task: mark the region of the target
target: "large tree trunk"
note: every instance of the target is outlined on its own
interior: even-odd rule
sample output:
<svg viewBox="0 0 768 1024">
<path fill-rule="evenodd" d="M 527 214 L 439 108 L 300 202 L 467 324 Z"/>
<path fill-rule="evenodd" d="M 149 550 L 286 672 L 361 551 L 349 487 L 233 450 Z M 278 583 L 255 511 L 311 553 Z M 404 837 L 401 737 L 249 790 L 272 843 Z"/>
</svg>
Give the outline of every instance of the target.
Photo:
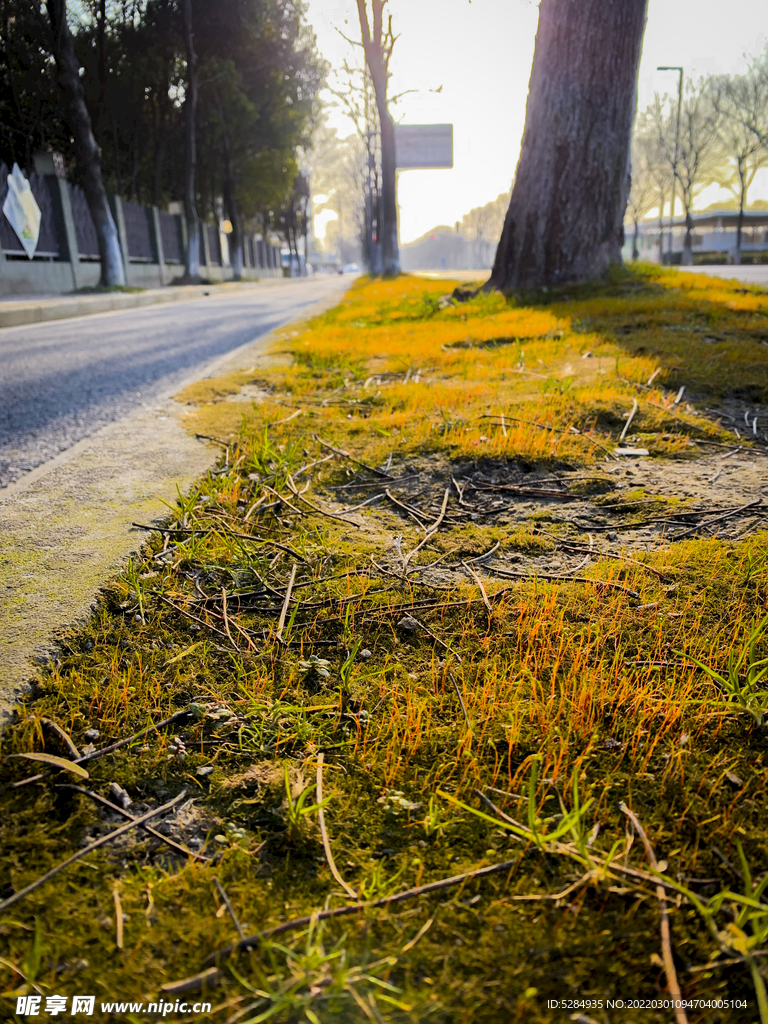
<svg viewBox="0 0 768 1024">
<path fill-rule="evenodd" d="M 629 189 L 629 159 L 631 131 L 635 111 L 636 79 L 646 15 L 646 0 L 541 0 L 534 60 L 530 82 L 524 135 L 513 191 L 489 286 L 505 290 L 524 287 L 537 287 L 602 276 L 612 264 L 621 262 L 623 223 Z"/>
<path fill-rule="evenodd" d="M 46 0 L 48 14 L 52 30 L 54 53 L 74 144 L 77 166 L 97 236 L 101 265 L 100 285 L 109 287 L 126 285 L 125 270 L 117 230 L 112 216 L 102 178 L 99 148 L 96 143 L 80 80 L 80 69 L 75 55 L 74 42 L 67 23 L 66 0 Z"/>
<path fill-rule="evenodd" d="M 196 206 L 195 182 L 196 170 L 196 118 L 198 85 L 197 64 L 192 27 L 191 0 L 183 0 L 184 29 L 187 58 L 187 77 L 184 107 L 185 129 L 185 164 L 184 197 L 185 216 L 187 228 L 187 242 L 185 264 L 185 279 L 192 281 L 200 281 L 199 243 L 200 227 Z"/>
</svg>

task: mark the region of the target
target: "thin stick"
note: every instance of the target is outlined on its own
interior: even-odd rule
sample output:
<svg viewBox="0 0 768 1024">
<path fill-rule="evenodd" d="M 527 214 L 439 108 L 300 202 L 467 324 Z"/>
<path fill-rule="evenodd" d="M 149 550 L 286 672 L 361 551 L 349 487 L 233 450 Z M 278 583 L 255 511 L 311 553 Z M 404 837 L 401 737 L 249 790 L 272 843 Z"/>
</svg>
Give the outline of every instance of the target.
<svg viewBox="0 0 768 1024">
<path fill-rule="evenodd" d="M 232 637 L 230 630 L 227 612 L 227 599 L 226 588 L 222 588 L 222 607 L 223 617 L 226 633 L 233 647 L 237 647 Z"/>
<path fill-rule="evenodd" d="M 158 723 L 149 726 L 128 738 L 116 742 L 108 746 L 84 755 L 76 759 L 74 763 L 81 763 L 97 759 L 127 745 L 144 736 L 149 732 L 158 730 L 180 718 L 189 714 L 189 710 L 185 709 L 175 713 L 168 718 Z M 20 788 L 28 784 L 42 780 L 52 775 L 52 770 L 19 781 L 11 784 L 8 789 L 15 789 Z"/>
<path fill-rule="evenodd" d="M 453 675 L 450 671 L 446 672 L 452 684 L 461 708 L 465 721 L 466 726 L 468 731 L 471 730 L 471 726 L 463 699 L 457 683 Z"/>
<path fill-rule="evenodd" d="M 590 578 L 562 575 L 535 573 L 535 575 L 512 572 L 493 567 L 488 570 L 503 577 L 520 579 L 524 581 L 533 582 L 539 580 L 559 582 L 573 582 L 590 583 L 598 587 L 604 587 L 617 590 L 635 599 L 639 599 L 639 594 L 631 589 L 610 581 L 595 580 Z"/>
<path fill-rule="evenodd" d="M 379 493 L 354 506 L 344 509 L 344 513 L 355 511 L 369 504 L 371 504 L 385 497 L 384 493 Z"/>
<path fill-rule="evenodd" d="M 287 479 L 287 485 L 293 494 L 312 509 L 318 513 L 334 520 L 340 521 L 346 524 L 351 525 L 358 529 L 360 528 L 360 524 L 352 520 L 350 520 L 321 508 L 310 501 L 298 492 L 289 473 Z"/>
<path fill-rule="evenodd" d="M 757 499 L 742 506 L 720 514 L 708 520 L 701 521 L 701 523 L 673 536 L 671 540 L 678 540 L 686 536 L 699 530 L 736 515 L 746 510 L 762 504 L 761 499 Z"/>
<path fill-rule="evenodd" d="M 291 574 L 286 591 L 284 600 L 278 624 L 277 635 L 278 642 L 283 642 L 282 634 L 289 605 L 296 573 L 296 566 L 294 562 L 292 567 Z"/>
<path fill-rule="evenodd" d="M 268 421 L 267 426 L 279 425 L 284 424 L 289 422 L 303 413 L 305 411 L 302 409 L 297 409 L 287 417 L 281 420 L 275 421 Z"/>
<path fill-rule="evenodd" d="M 660 909 L 660 926 L 664 967 L 670 995 L 674 1002 L 675 1018 L 678 1024 L 687 1024 L 687 1017 L 681 999 L 681 994 L 672 952 L 671 937 L 666 894 L 662 886 L 656 885 L 656 894 Z M 658 871 L 658 864 L 653 849 L 643 828 L 636 816 L 623 801 L 619 805 L 622 812 L 628 817 L 644 845 L 649 860 L 654 871 Z"/>
<path fill-rule="evenodd" d="M 358 894 L 347 884 L 340 874 L 334 860 L 325 823 L 323 803 L 323 773 L 324 753 L 318 753 L 316 783 L 316 801 L 318 805 L 318 818 L 326 860 L 334 878 L 338 883 L 352 899 L 356 899 Z"/>
<path fill-rule="evenodd" d="M 352 914 L 365 910 L 388 906 L 408 899 L 415 898 L 501 872 L 515 870 L 520 860 L 509 860 L 416 887 L 373 901 L 361 902 L 321 911 L 287 921 L 249 936 L 242 940 L 210 955 L 205 962 L 215 964 L 237 952 L 257 946 L 266 938 L 304 927 L 314 922 Z M 190 991 L 203 983 L 216 980 L 219 973 L 206 970 L 200 974 L 162 987 L 162 991 L 169 992 Z"/>
<path fill-rule="evenodd" d="M 428 543 L 437 532 L 445 516 L 449 495 L 450 497 L 450 489 L 446 488 L 444 495 L 440 513 L 432 525 L 428 528 L 425 536 L 421 542 L 408 554 L 403 558 L 404 568 L 406 571 L 410 560 L 424 545 Z"/>
<path fill-rule="evenodd" d="M 481 592 L 483 602 L 490 616 L 492 613 L 492 609 L 486 592 L 483 584 L 474 568 L 462 559 L 461 564 L 472 576 Z"/>
<path fill-rule="evenodd" d="M 389 473 L 380 470 L 365 463 L 354 457 L 346 451 L 335 447 L 322 439 L 316 435 L 314 435 L 315 440 L 323 447 L 354 462 L 375 475 L 389 479 L 393 479 Z"/>
<path fill-rule="evenodd" d="M 404 511 L 408 515 L 415 520 L 422 530 L 427 528 L 424 523 L 413 510 L 400 501 L 393 495 L 391 493 L 388 487 L 385 491 L 386 497 L 390 499 L 393 503 Z"/>
<path fill-rule="evenodd" d="M 217 877 L 214 882 L 239 935 L 240 940 L 246 938 L 242 927 L 237 917 L 227 894 Z"/>
<path fill-rule="evenodd" d="M 126 819 L 134 822 L 138 819 L 130 812 L 93 791 L 71 784 L 57 784 L 56 789 L 68 789 L 85 795 Z M 197 854 L 166 836 L 149 825 L 143 825 L 142 828 L 156 838 L 162 841 L 176 851 L 186 856 L 205 861 L 211 859 L 201 854 Z"/>
<path fill-rule="evenodd" d="M 68 866 L 123 834 L 151 819 L 165 813 L 181 801 L 186 794 L 186 790 L 182 790 L 177 796 L 167 803 L 132 821 L 95 841 L 62 862 L 0 904 L 0 911 L 3 911 L 42 885 Z"/>
<path fill-rule="evenodd" d="M 618 441 L 623 441 L 627 433 L 637 411 L 639 407 L 637 399 L 633 398 L 633 407 L 623 428 Z"/>
<path fill-rule="evenodd" d="M 225 532 L 232 538 L 268 545 L 289 554 L 303 562 L 308 561 L 292 548 L 275 541 L 251 535 L 239 533 L 226 529 L 222 531 L 218 530 L 198 530 L 186 528 L 164 528 L 134 522 L 130 525 L 149 532 L 157 532 L 167 535 L 195 535 L 202 536 Z"/>
<path fill-rule="evenodd" d="M 115 909 L 116 927 L 116 947 L 121 950 L 124 948 L 123 917 L 122 907 L 117 880 L 113 888 L 113 897 Z"/>
</svg>

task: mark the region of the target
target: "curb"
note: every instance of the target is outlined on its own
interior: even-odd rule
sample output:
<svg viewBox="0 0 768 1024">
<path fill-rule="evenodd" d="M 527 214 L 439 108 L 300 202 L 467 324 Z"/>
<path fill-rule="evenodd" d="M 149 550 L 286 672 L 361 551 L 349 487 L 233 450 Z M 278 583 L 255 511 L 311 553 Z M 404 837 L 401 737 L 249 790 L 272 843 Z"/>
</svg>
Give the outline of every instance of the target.
<svg viewBox="0 0 768 1024">
<path fill-rule="evenodd" d="M 82 316 L 86 315 L 196 299 L 211 295 L 224 295 L 233 290 L 240 291 L 257 289 L 262 283 L 283 280 L 279 278 L 266 278 L 261 281 L 209 285 L 171 286 L 161 289 L 153 289 L 135 293 L 112 293 L 45 299 L 28 302 L 0 302 L 0 329 Z"/>
</svg>

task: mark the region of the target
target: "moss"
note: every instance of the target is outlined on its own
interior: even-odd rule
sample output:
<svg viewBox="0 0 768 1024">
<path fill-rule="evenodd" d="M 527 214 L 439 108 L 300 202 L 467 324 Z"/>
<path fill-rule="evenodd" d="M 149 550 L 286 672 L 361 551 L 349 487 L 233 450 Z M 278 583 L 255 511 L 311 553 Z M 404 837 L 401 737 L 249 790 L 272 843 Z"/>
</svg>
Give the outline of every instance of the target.
<svg viewBox="0 0 768 1024">
<path fill-rule="evenodd" d="M 127 790 L 137 811 L 159 805 L 185 788 L 194 802 L 160 828 L 212 860 L 186 859 L 148 834 L 137 834 L 88 855 L 0 916 L 2 1000 L 11 1017 L 17 992 L 40 991 L 145 1001 L 166 983 L 199 972 L 207 956 L 237 938 L 216 881 L 249 932 L 346 900 L 328 868 L 312 807 L 318 752 L 324 752 L 325 816 L 335 862 L 349 886 L 369 899 L 508 859 L 510 871 L 264 942 L 226 971 L 200 1020 L 272 1010 L 276 1021 L 299 1020 L 308 1008 L 322 1019 L 357 1021 L 370 999 L 388 1021 L 555 1021 L 548 999 L 666 998 L 655 885 L 590 875 L 564 855 L 516 842 L 504 824 L 459 808 L 452 799 L 486 812 L 479 789 L 511 818 L 552 830 L 580 795 L 594 851 L 647 871 L 640 843 L 627 852 L 624 800 L 642 820 L 669 874 L 706 898 L 736 883 L 737 841 L 757 875 L 766 855 L 768 752 L 765 729 L 719 691 L 691 658 L 723 672 L 766 610 L 768 534 L 596 549 L 578 572 L 589 529 L 558 498 L 511 496 L 508 522 L 473 510 L 479 496 L 466 483 L 492 479 L 543 490 L 566 486 L 581 514 L 627 525 L 687 507 L 683 498 L 655 493 L 649 484 L 617 491 L 605 457 L 638 395 L 642 432 L 672 458 L 678 478 L 703 455 L 686 440 L 720 432 L 694 408 L 677 412 L 670 439 L 671 394 L 638 388 L 664 360 L 678 360 L 692 386 L 714 389 L 693 348 L 669 340 L 677 317 L 735 332 L 765 330 L 765 300 L 758 294 L 646 269 L 566 293 L 441 303 L 445 282 L 358 282 L 341 305 L 281 342 L 296 358 L 189 390 L 193 429 L 232 440 L 218 467 L 179 500 L 168 525 L 104 591 L 88 624 L 70 634 L 0 743 L 7 782 L 29 774 L 31 763 L 7 756 L 32 750 L 67 756 L 66 746 L 41 720 L 54 719 L 78 745 L 111 743 L 190 706 L 190 715 L 88 765 L 88 787 L 106 795 L 112 782 Z M 0 898 L 28 883 L 118 820 L 58 777 L 0 795 Z M 689 902 L 671 903 L 673 942 L 686 997 L 755 1001 L 749 973 L 739 962 L 690 971 L 710 961 L 714 940 Z M 257 405 L 225 401 L 241 387 L 269 390 Z M 662 355 L 625 349 L 644 330 Z M 740 357 L 731 367 L 736 387 L 755 380 Z M 537 566 L 537 579 L 508 579 L 509 565 Z M 744 1020 L 739 1007 L 690 1019 Z M 525 345 L 476 346 L 527 331 Z M 122 949 L 117 948 L 115 891 L 125 917 Z M 662 1010 L 637 1009 L 633 1021 L 660 1021 Z M 755 639 L 753 658 L 768 658 L 768 635 Z M 530 807 L 527 789 L 536 757 L 540 767 Z M 568 388 L 530 389 L 553 375 Z M 385 487 L 416 517 L 387 499 Z"/>
</svg>

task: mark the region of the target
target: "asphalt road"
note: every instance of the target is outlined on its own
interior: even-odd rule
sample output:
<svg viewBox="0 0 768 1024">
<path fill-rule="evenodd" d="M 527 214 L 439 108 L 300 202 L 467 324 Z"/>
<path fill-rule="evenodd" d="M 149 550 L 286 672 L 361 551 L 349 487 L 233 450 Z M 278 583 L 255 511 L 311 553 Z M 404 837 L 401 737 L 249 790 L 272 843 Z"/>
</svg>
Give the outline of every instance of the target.
<svg viewBox="0 0 768 1024">
<path fill-rule="evenodd" d="M 296 317 L 313 304 L 340 295 L 350 282 L 335 276 L 307 280 L 262 282 L 252 290 L 164 306 L 157 306 L 0 330 L 0 491 L 95 432 L 168 394 L 196 373 L 201 373 L 214 361 Z"/>
</svg>

